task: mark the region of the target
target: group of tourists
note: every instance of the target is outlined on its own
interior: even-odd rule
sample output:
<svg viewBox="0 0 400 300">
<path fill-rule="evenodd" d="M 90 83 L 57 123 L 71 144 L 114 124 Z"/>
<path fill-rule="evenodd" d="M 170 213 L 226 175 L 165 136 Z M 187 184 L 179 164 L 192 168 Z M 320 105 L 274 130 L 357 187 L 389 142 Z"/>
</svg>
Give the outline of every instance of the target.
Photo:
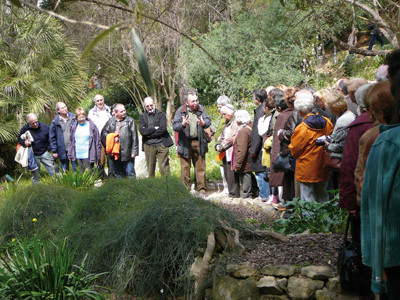
<svg viewBox="0 0 400 300">
<path fill-rule="evenodd" d="M 256 106 L 253 119 L 247 110 L 237 110 L 227 96 L 221 95 L 216 102 L 221 118 L 213 139 L 211 120 L 204 107 L 200 105 L 196 89 L 187 89 L 184 95 L 184 104 L 176 110 L 173 122 L 176 149 L 180 160 L 182 181 L 187 188 L 191 189 L 190 170 L 193 164 L 197 190 L 201 195 L 206 193 L 206 156 L 211 139 L 217 152 L 224 186 L 222 193 L 231 198 L 255 198 L 273 205 L 276 209 L 285 210 L 285 203 L 296 197 L 309 201 L 325 202 L 330 198 L 326 190 L 340 188 L 339 206 L 345 208 L 354 218 L 352 234 L 353 240 L 362 251 L 366 272 L 372 268 L 372 291 L 376 293 L 388 292 L 389 299 L 400 299 L 400 253 L 396 245 L 400 245 L 400 231 L 397 212 L 400 207 L 399 174 L 400 156 L 399 128 L 400 75 L 399 71 L 400 51 L 396 50 L 387 56 L 387 64 L 377 69 L 375 81 L 371 82 L 361 78 L 352 79 L 342 78 L 330 89 L 316 90 L 310 87 L 302 89 L 282 85 L 254 90 L 252 97 Z M 97 166 L 99 172 L 104 172 L 106 157 L 108 162 L 108 175 L 118 177 L 124 176 L 135 177 L 134 160 L 139 154 L 139 129 L 149 177 L 155 176 L 157 160 L 161 175 L 170 175 L 169 158 L 169 149 L 174 143 L 167 130 L 166 114 L 156 108 L 153 97 L 144 98 L 144 112 L 140 115 L 138 129 L 133 118 L 127 116 L 124 105 L 116 104 L 111 108 L 104 104 L 104 96 L 97 94 L 94 98 L 94 106 L 87 115 L 83 108 L 77 108 L 74 114 L 68 111 L 67 105 L 61 101 L 56 104 L 57 115 L 49 126 L 39 121 L 34 113 L 27 114 L 27 123 L 20 131 L 19 142 L 26 151 L 29 170 L 33 172 L 33 183 L 38 183 L 41 162 L 52 177 L 55 173 L 54 159 L 59 159 L 62 171 L 78 168 L 82 171 Z M 368 281 L 365 288 L 360 292 L 360 297 L 373 297 Z"/>
</svg>

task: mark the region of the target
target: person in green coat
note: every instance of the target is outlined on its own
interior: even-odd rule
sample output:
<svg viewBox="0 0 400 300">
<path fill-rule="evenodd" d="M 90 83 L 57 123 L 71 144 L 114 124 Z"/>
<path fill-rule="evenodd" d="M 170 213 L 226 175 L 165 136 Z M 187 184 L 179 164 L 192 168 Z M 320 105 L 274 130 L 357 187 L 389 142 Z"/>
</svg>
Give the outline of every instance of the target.
<svg viewBox="0 0 400 300">
<path fill-rule="evenodd" d="M 383 293 L 387 291 L 389 299 L 400 299 L 400 186 L 400 119 L 398 110 L 400 99 L 400 72 L 392 81 L 392 91 L 398 108 L 393 110 L 392 125 L 379 125 L 380 134 L 373 145 L 368 156 L 362 189 L 361 198 L 361 238 L 363 258 L 363 263 L 372 268 L 372 279 L 371 288 L 374 293 Z"/>
</svg>

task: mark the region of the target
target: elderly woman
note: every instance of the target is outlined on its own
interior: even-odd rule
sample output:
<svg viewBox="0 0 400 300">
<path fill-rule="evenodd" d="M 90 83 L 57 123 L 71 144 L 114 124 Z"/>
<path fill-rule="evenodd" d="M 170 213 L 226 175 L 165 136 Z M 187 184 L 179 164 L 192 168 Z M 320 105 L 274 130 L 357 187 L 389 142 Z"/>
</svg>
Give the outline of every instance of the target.
<svg viewBox="0 0 400 300">
<path fill-rule="evenodd" d="M 340 185 L 339 206 L 344 207 L 350 212 L 355 214 L 359 211 L 357 206 L 356 195 L 357 195 L 355 183 L 354 182 L 355 178 L 354 174 L 359 154 L 359 140 L 364 133 L 372 127 L 372 121 L 366 111 L 365 104 L 365 99 L 371 86 L 370 84 L 365 84 L 358 89 L 355 93 L 355 97 L 361 113 L 355 120 L 348 125 L 348 133 L 346 137 L 344 147 L 340 171 Z"/>
<path fill-rule="evenodd" d="M 72 161 L 76 161 L 80 165 L 80 169 L 82 172 L 89 168 L 93 168 L 95 163 L 99 162 L 101 154 L 101 144 L 98 130 L 95 124 L 91 120 L 87 118 L 85 111 L 83 108 L 80 107 L 76 109 L 75 116 L 77 122 L 74 123 L 71 128 L 69 148 L 68 151 L 68 158 Z"/>
<path fill-rule="evenodd" d="M 239 130 L 234 141 L 233 168 L 236 174 L 237 174 L 241 177 L 243 193 L 242 198 L 253 198 L 257 197 L 258 193 L 257 181 L 254 175 L 250 169 L 250 153 L 251 139 L 252 127 L 251 118 L 248 112 L 244 110 L 240 110 L 236 112 L 235 117 Z"/>
<path fill-rule="evenodd" d="M 347 135 L 348 130 L 347 126 L 356 118 L 355 114 L 347 109 L 347 102 L 345 98 L 341 93 L 336 90 L 331 90 L 331 92 L 327 95 L 326 100 L 330 111 L 338 117 L 332 135 L 331 141 L 324 141 L 327 145 L 327 150 L 331 152 L 331 158 L 336 158 L 340 159 L 342 158 L 345 139 Z"/>
<path fill-rule="evenodd" d="M 225 120 L 225 126 L 221 134 L 216 143 L 215 149 L 219 152 L 224 152 L 225 156 L 223 159 L 223 163 L 224 173 L 226 177 L 228 185 L 228 192 L 230 197 L 235 198 L 240 198 L 240 193 L 239 178 L 234 172 L 231 166 L 231 162 L 233 150 L 232 146 L 238 130 L 238 126 L 234 116 L 235 116 L 235 109 L 231 104 L 227 104 L 220 109 L 221 113 Z"/>
<path fill-rule="evenodd" d="M 226 96 L 222 95 L 218 97 L 217 102 L 217 108 L 220 114 L 222 115 L 221 110 L 223 106 L 231 103 L 230 99 Z M 221 163 L 220 170 L 223 183 L 223 188 L 222 193 L 224 194 L 228 194 L 228 184 L 226 178 L 226 176 L 224 172 L 222 160 Z M 221 118 L 217 128 L 214 138 L 216 142 L 217 141 L 221 134 L 225 126 L 225 119 L 222 117 Z"/>
<path fill-rule="evenodd" d="M 328 196 L 326 189 L 331 172 L 323 167 L 324 156 L 324 152 L 323 148 L 315 144 L 317 138 L 324 135 L 329 135 L 333 129 L 333 125 L 327 118 L 312 112 L 314 108 L 314 100 L 312 94 L 302 94 L 294 101 L 294 106 L 299 112 L 303 119 L 302 123 L 296 127 L 292 136 L 289 148 L 293 156 L 297 158 L 296 162 L 295 175 L 296 179 L 300 184 L 300 197 L 305 200 L 310 202 L 315 199 L 318 202 L 324 202 L 328 200 Z"/>
<path fill-rule="evenodd" d="M 331 92 L 327 89 L 321 89 L 314 93 L 313 92 L 314 99 L 314 103 L 316 111 L 317 112 L 323 116 L 327 117 L 332 123 L 334 126 L 337 118 L 335 114 L 331 113 L 327 105 L 326 98 L 326 96 Z"/>
<path fill-rule="evenodd" d="M 295 129 L 301 122 L 301 117 L 298 111 L 294 109 L 294 104 L 296 97 L 296 93 L 299 92 L 299 89 L 295 87 L 291 87 L 286 89 L 284 93 L 285 101 L 288 108 L 281 112 L 277 119 L 276 128 L 277 131 L 276 136 L 274 133 L 274 140 L 279 140 L 280 145 L 280 149 L 284 155 L 285 154 L 289 153 L 288 145 L 290 144 L 291 138 Z M 295 197 L 294 169 L 294 168 L 293 166 L 293 170 L 290 170 L 284 173 L 282 181 L 283 190 L 282 197 L 284 201 L 288 201 Z M 279 209 L 283 206 L 277 206 L 273 203 L 273 206 Z M 274 198 L 272 202 L 275 203 Z"/>
<path fill-rule="evenodd" d="M 274 99 L 274 103 L 275 107 L 279 114 L 276 120 L 273 137 L 272 143 L 271 160 L 271 170 L 269 183 L 272 190 L 272 199 L 271 204 L 277 204 L 282 198 L 282 185 L 284 173 L 285 172 L 277 171 L 274 168 L 275 162 L 281 150 L 286 154 L 289 153 L 288 147 L 287 149 L 288 144 L 282 144 L 278 137 L 278 133 L 284 126 L 286 122 L 292 114 L 292 110 L 287 110 L 288 108 L 285 98 L 283 93 L 275 95 Z"/>
<path fill-rule="evenodd" d="M 362 189 L 361 208 L 361 235 L 363 263 L 372 268 L 372 275 L 371 288 L 374 293 L 382 293 L 387 291 L 388 299 L 400 299 L 400 254 L 399 250 L 400 240 L 399 222 L 400 200 L 400 186 L 399 182 L 400 174 L 400 124 L 393 124 L 399 120 L 399 109 L 393 109 L 386 117 L 383 110 L 377 111 L 377 118 L 384 117 L 386 122 L 390 120 L 393 125 L 379 125 L 379 136 L 375 141 L 369 153 L 365 171 L 364 182 Z M 392 79 L 392 93 L 395 99 L 393 105 L 397 106 L 400 99 L 400 73 Z M 378 93 L 372 87 L 368 96 L 371 92 Z M 369 99 L 371 106 L 373 102 Z"/>
</svg>

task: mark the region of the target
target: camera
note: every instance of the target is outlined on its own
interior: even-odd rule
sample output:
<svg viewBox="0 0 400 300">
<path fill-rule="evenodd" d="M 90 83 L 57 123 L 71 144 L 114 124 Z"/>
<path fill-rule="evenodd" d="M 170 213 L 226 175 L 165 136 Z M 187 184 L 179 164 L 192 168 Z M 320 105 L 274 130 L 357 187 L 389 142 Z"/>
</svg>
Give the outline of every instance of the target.
<svg viewBox="0 0 400 300">
<path fill-rule="evenodd" d="M 330 142 L 331 142 L 331 136 L 327 136 L 323 135 L 323 136 L 317 138 L 315 142 L 317 146 L 323 146 L 321 147 L 325 146 L 325 141 Z"/>
</svg>

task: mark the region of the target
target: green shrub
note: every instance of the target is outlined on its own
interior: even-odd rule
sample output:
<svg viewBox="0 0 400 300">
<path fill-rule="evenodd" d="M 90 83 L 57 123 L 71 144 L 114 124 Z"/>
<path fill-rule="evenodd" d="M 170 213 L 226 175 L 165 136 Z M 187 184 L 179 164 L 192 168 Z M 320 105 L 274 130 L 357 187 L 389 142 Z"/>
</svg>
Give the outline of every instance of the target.
<svg viewBox="0 0 400 300">
<path fill-rule="evenodd" d="M 0 257 L 0 263 L 2 267 L 0 270 L 0 299 L 103 299 L 98 292 L 94 291 L 95 286 L 94 282 L 101 274 L 90 274 L 85 271 L 85 257 L 79 266 L 74 264 L 74 251 L 71 251 L 64 240 L 60 247 L 56 247 L 47 243 L 43 245 L 35 239 L 32 242 L 28 241 L 17 242 L 16 247 L 13 252 L 9 253 Z"/>
<path fill-rule="evenodd" d="M 32 236 L 35 234 L 42 237 L 50 235 L 52 231 L 57 230 L 57 225 L 62 218 L 66 209 L 70 206 L 72 201 L 78 197 L 79 193 L 71 189 L 59 186 L 51 186 L 39 184 L 27 186 L 16 192 L 6 200 L 0 214 L 0 233 L 2 237 L 8 240 L 16 236 Z"/>
<path fill-rule="evenodd" d="M 339 193 L 337 193 L 335 197 L 331 200 L 323 203 L 319 203 L 315 201 L 309 202 L 305 200 L 298 198 L 293 199 L 293 201 L 288 201 L 285 205 L 287 208 L 287 218 L 279 219 L 275 221 L 274 230 L 285 234 L 292 234 L 301 233 L 308 230 L 312 233 L 342 232 L 347 214 L 345 210 L 340 209 L 338 206 L 338 199 Z"/>
</svg>

